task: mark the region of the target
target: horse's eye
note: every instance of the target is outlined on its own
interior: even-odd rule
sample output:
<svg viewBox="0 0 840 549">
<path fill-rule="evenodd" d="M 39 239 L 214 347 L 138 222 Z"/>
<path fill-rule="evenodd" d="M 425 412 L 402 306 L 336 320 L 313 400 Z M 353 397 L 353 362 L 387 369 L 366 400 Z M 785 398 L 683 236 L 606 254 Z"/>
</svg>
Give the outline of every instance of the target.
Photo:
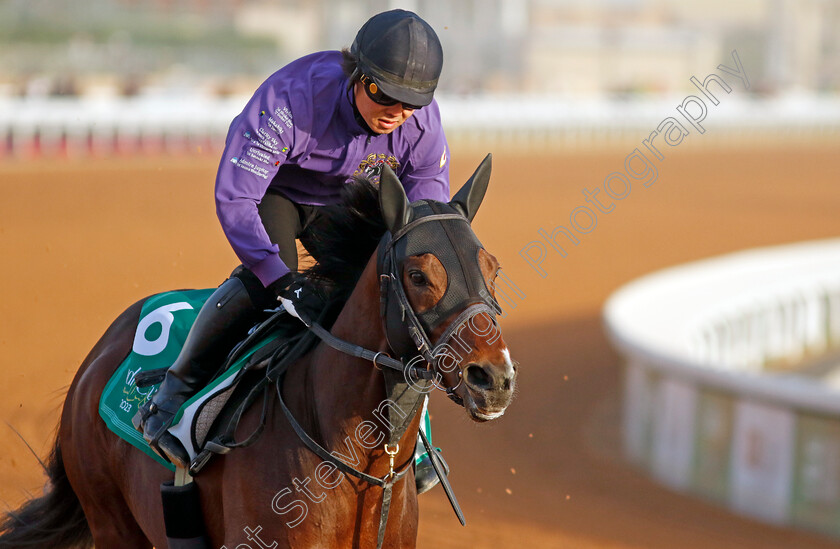
<svg viewBox="0 0 840 549">
<path fill-rule="evenodd" d="M 421 271 L 413 270 L 409 272 L 409 277 L 412 283 L 417 286 L 424 286 L 428 284 L 428 282 L 424 274 Z"/>
</svg>

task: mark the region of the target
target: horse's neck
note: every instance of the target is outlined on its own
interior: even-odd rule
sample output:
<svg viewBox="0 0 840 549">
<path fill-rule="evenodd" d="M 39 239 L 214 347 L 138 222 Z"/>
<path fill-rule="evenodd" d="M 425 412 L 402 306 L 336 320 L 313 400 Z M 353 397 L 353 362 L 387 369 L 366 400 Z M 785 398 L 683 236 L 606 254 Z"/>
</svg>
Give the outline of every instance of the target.
<svg viewBox="0 0 840 549">
<path fill-rule="evenodd" d="M 388 462 L 381 451 L 382 445 L 369 451 L 365 449 L 365 444 L 377 438 L 375 434 L 359 439 L 358 426 L 364 421 L 369 421 L 376 425 L 384 435 L 384 442 L 388 442 L 389 431 L 384 427 L 382 413 L 374 414 L 377 409 L 382 410 L 386 396 L 383 375 L 369 362 L 334 350 L 322 343 L 313 354 L 307 381 L 308 400 L 316 428 L 329 447 L 345 449 L 348 442 L 356 445 L 355 450 L 369 454 L 361 459 L 369 465 L 371 452 Z M 389 352 L 380 316 L 379 286 L 375 263 L 372 259 L 368 264 L 351 296 L 332 328 L 332 333 L 339 338 L 374 351 Z M 419 426 L 419 415 L 412 420 L 402 440 L 413 441 L 400 447 L 413 449 Z M 410 457 L 410 453 L 401 451 L 397 463 L 402 463 Z"/>
</svg>

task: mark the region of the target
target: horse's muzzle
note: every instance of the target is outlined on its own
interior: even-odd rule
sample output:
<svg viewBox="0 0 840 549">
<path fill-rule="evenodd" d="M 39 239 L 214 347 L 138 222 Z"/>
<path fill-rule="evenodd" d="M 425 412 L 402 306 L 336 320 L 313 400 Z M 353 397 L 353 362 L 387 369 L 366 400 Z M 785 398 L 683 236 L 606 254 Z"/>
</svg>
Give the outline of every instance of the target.
<svg viewBox="0 0 840 549">
<path fill-rule="evenodd" d="M 483 422 L 492 420 L 502 416 L 505 410 L 512 400 L 515 391 L 517 370 L 517 365 L 508 359 L 502 364 L 483 364 L 471 363 L 464 370 L 464 389 L 461 395 L 464 401 L 464 407 L 471 419 L 478 422 Z"/>
</svg>

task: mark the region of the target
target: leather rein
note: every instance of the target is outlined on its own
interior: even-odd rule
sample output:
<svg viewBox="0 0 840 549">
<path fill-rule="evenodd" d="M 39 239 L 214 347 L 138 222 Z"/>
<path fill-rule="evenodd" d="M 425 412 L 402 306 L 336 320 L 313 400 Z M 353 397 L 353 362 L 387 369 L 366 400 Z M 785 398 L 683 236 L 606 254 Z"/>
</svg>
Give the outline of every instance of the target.
<svg viewBox="0 0 840 549">
<path fill-rule="evenodd" d="M 390 472 L 381 479 L 355 469 L 333 455 L 310 436 L 295 418 L 284 401 L 282 394 L 282 375 L 276 383 L 280 406 L 296 434 L 311 451 L 343 472 L 366 482 L 384 488 L 377 540 L 377 549 L 381 548 L 387 524 L 393 486 L 407 475 L 413 464 L 413 456 L 395 470 L 395 457 L 399 449 L 399 442 L 428 392 L 430 383 L 446 391 L 447 396 L 458 404 L 463 406 L 463 400 L 455 392 L 464 379 L 460 369 L 458 381 L 454 386 L 445 387 L 435 382 L 435 375 L 443 376 L 436 371 L 434 350 L 449 341 L 471 317 L 486 312 L 493 321 L 499 312 L 497 302 L 471 304 L 459 314 L 438 339 L 437 346 L 433 346 L 429 337 L 409 303 L 397 267 L 397 263 L 393 249 L 395 243 L 418 225 L 432 221 L 449 220 L 469 221 L 461 215 L 448 213 L 424 216 L 409 223 L 393 234 L 385 245 L 382 269 L 388 271 L 379 274 L 381 307 L 380 314 L 387 334 L 389 322 L 386 311 L 387 299 L 394 298 L 398 301 L 400 314 L 399 325 L 406 329 L 417 349 L 414 359 L 407 361 L 395 359 L 383 353 L 370 350 L 336 337 L 318 323 L 302 316 L 302 320 L 310 331 L 333 349 L 351 356 L 370 361 L 385 377 L 387 398 L 397 395 L 396 402 L 402 401 L 406 412 L 396 429 L 391 428 L 391 437 L 383 448 L 390 458 Z M 435 469 L 461 523 L 465 524 L 463 515 L 435 453 L 424 435 L 422 439 Z M 423 365 L 417 364 L 416 358 L 422 358 Z M 423 380 L 414 383 L 408 380 Z"/>
</svg>

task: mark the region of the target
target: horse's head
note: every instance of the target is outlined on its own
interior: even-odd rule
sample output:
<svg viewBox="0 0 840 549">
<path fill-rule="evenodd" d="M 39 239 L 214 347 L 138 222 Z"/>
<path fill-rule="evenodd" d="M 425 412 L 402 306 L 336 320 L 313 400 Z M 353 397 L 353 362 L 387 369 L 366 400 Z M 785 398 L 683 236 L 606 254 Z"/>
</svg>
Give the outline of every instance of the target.
<svg viewBox="0 0 840 549">
<path fill-rule="evenodd" d="M 402 358 L 430 362 L 436 371 L 436 384 L 465 409 L 474 421 L 487 421 L 501 416 L 510 402 L 515 388 L 516 369 L 501 335 L 495 316 L 501 312 L 494 293 L 494 282 L 500 265 L 495 257 L 484 249 L 470 225 L 486 191 L 491 170 L 489 154 L 473 175 L 449 203 L 421 200 L 410 204 L 396 175 L 386 167 L 380 179 L 380 207 L 388 231 L 379 246 L 378 265 L 382 294 L 382 310 L 389 347 Z"/>
</svg>

